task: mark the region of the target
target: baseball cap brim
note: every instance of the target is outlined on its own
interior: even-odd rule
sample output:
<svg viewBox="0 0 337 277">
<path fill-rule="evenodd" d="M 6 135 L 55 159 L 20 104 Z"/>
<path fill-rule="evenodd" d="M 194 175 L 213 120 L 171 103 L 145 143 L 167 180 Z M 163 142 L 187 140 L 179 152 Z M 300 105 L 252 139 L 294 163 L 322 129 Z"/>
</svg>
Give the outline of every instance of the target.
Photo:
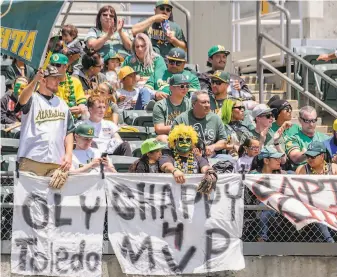
<svg viewBox="0 0 337 277">
<path fill-rule="evenodd" d="M 176 58 L 168 56 L 167 57 L 168 60 L 172 60 L 186 62 L 186 59 Z"/>
<path fill-rule="evenodd" d="M 230 82 L 223 79 L 218 76 L 212 75 L 210 75 L 211 80 L 212 79 L 216 79 L 221 81 L 225 83 L 229 83 Z"/>
<path fill-rule="evenodd" d="M 57 73 L 49 75 L 48 76 L 44 76 L 44 78 L 53 77 L 58 77 L 63 76 L 63 74 Z"/>
<path fill-rule="evenodd" d="M 160 142 L 158 142 L 156 146 L 152 147 L 147 151 L 142 152 L 141 150 L 142 155 L 144 155 L 150 152 L 165 148 L 167 147 L 167 144 Z"/>
<path fill-rule="evenodd" d="M 269 113 L 274 111 L 276 109 L 274 108 L 269 108 L 271 109 L 267 109 L 256 115 L 255 115 L 254 119 L 255 118 L 262 115 L 263 114 Z"/>
<path fill-rule="evenodd" d="M 270 155 L 270 158 L 280 158 L 284 156 L 286 154 L 278 152 L 276 153 L 274 153 Z"/>
<path fill-rule="evenodd" d="M 323 152 L 311 150 L 307 150 L 305 153 L 305 155 L 312 156 L 313 157 L 318 155 L 322 153 Z"/>
</svg>

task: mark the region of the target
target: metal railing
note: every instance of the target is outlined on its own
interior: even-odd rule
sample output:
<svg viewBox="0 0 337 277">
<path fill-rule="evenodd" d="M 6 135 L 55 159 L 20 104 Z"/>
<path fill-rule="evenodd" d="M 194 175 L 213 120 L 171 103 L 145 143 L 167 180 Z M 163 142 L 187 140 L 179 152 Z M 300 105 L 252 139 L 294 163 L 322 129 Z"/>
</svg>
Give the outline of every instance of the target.
<svg viewBox="0 0 337 277">
<path fill-rule="evenodd" d="M 112 3 L 119 4 L 123 3 L 128 4 L 155 4 L 157 0 L 103 0 L 105 1 L 97 0 L 68 0 L 69 4 L 66 11 L 61 13 L 64 17 L 61 24 L 56 24 L 55 27 L 57 28 L 61 28 L 69 15 L 73 15 L 82 16 L 86 15 L 91 16 L 89 15 L 95 16 L 97 13 L 97 11 L 76 11 L 78 10 L 72 11 L 71 9 L 73 3 L 81 3 L 114 4 Z M 177 1 L 171 1 L 172 5 L 183 13 L 185 14 L 186 20 L 186 29 L 187 48 L 188 50 L 187 55 L 188 61 L 193 56 L 190 36 L 192 32 L 191 27 L 191 15 L 188 9 L 181 4 Z M 143 16 L 147 17 L 155 14 L 152 12 L 144 12 L 122 11 L 115 11 L 118 16 Z M 78 28 L 89 28 L 94 27 L 93 24 L 85 24 L 81 23 L 79 24 L 73 24 Z M 131 29 L 133 25 L 128 24 L 124 25 L 124 29 Z M 80 34 L 79 37 L 84 37 L 84 36 Z"/>
<path fill-rule="evenodd" d="M 244 255 L 312 255 L 337 256 L 337 249 L 334 244 L 326 243 L 325 237 L 318 224 L 310 224 L 299 231 L 285 218 L 259 202 L 253 194 L 246 187 L 244 195 L 244 202 L 245 206 L 242 236 L 242 240 L 244 243 Z M 4 254 L 9 254 L 11 250 L 12 225 L 13 209 L 13 193 L 14 189 L 13 185 L 14 181 L 12 172 L 1 175 L 1 252 Z M 108 240 L 107 221 L 105 219 L 103 235 L 104 244 L 103 251 L 104 254 L 114 254 Z M 328 230 L 331 237 L 337 242 L 337 232 L 332 230 Z M 264 237 L 264 241 L 260 240 Z"/>
<path fill-rule="evenodd" d="M 285 45 L 282 44 L 269 35 L 263 32 L 261 28 L 261 2 L 256 0 L 256 17 L 257 25 L 256 23 L 257 45 L 257 72 L 259 88 L 259 100 L 263 99 L 264 77 L 264 67 L 280 77 L 287 82 L 287 88 L 286 95 L 289 100 L 291 97 L 291 87 L 293 87 L 302 94 L 336 118 L 337 118 L 337 112 L 308 91 L 308 71 L 310 70 L 317 74 L 328 83 L 337 89 L 337 82 L 332 79 L 321 71 L 299 56 L 294 53 L 290 48 L 290 20 L 291 20 L 289 11 L 273 1 L 269 1 L 272 5 L 285 15 L 286 19 L 286 41 Z M 286 76 L 262 58 L 262 46 L 263 38 L 287 54 L 286 63 L 287 76 Z M 304 87 L 301 86 L 291 79 L 291 58 L 293 58 L 303 67 L 304 73 L 303 83 Z"/>
</svg>

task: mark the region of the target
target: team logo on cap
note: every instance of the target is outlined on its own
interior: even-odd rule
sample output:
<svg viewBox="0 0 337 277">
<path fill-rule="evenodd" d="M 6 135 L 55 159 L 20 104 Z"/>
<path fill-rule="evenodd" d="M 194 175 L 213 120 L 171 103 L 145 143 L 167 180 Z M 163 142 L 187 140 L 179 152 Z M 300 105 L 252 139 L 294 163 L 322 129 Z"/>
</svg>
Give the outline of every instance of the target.
<svg viewBox="0 0 337 277">
<path fill-rule="evenodd" d="M 188 76 L 182 75 L 181 76 L 182 81 L 187 81 L 188 80 Z"/>
<path fill-rule="evenodd" d="M 180 54 L 176 51 L 174 51 L 173 56 L 175 58 L 179 58 Z"/>
<path fill-rule="evenodd" d="M 87 133 L 88 135 L 92 135 L 93 133 L 93 129 L 90 128 Z"/>
<path fill-rule="evenodd" d="M 219 45 L 217 46 L 219 51 L 225 51 L 225 47 L 221 45 Z"/>
<path fill-rule="evenodd" d="M 56 61 L 60 60 L 59 59 L 59 56 L 57 54 L 53 56 L 53 60 Z"/>
<path fill-rule="evenodd" d="M 164 4 L 169 4 L 169 0 L 164 0 L 163 3 Z"/>
<path fill-rule="evenodd" d="M 215 76 L 219 77 L 221 74 L 221 72 L 220 71 L 216 71 L 214 74 L 214 76 Z"/>
<path fill-rule="evenodd" d="M 10 10 L 12 5 L 13 0 L 1 0 L 0 3 L 0 18 L 4 17 Z M 3 6 L 7 4 L 8 5 L 6 9 L 4 10 Z"/>
</svg>

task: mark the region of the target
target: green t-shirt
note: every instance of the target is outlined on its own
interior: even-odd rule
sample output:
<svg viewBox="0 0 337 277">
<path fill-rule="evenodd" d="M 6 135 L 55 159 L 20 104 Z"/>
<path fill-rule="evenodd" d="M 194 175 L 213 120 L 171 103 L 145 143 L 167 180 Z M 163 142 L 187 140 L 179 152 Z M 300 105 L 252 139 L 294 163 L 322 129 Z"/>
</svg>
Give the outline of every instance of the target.
<svg viewBox="0 0 337 277">
<path fill-rule="evenodd" d="M 223 105 L 223 103 L 225 99 L 217 100 L 212 96 L 210 94 L 210 101 L 211 111 L 216 114 L 217 114 Z"/>
<path fill-rule="evenodd" d="M 169 43 L 166 37 L 162 28 L 162 23 L 154 23 L 144 32 L 148 35 L 151 40 L 154 50 L 163 57 L 167 57 L 166 56 L 171 49 L 175 47 L 173 44 Z M 183 41 L 186 43 L 186 41 L 185 37 L 181 28 L 177 23 L 170 21 L 169 20 L 170 31 L 174 33 L 174 35 L 178 40 Z M 143 21 L 144 19 L 140 20 Z"/>
<path fill-rule="evenodd" d="M 124 61 L 122 66 L 129 66 L 142 77 L 149 77 L 155 72 L 156 75 L 159 75 L 167 69 L 164 59 L 160 56 L 155 57 L 151 65 L 145 68 L 143 63 L 140 62 L 138 58 L 134 55 L 125 58 L 125 61 Z"/>
<path fill-rule="evenodd" d="M 282 148 L 285 150 L 285 142 L 290 138 L 295 135 L 299 133 L 300 129 L 300 126 L 297 124 L 293 124 L 290 128 L 284 131 L 281 138 L 280 137 L 279 142 Z M 272 125 L 270 129 L 275 133 L 281 127 L 277 125 L 276 120 Z"/>
<path fill-rule="evenodd" d="M 329 138 L 327 135 L 316 131 L 313 137 L 309 137 L 305 135 L 300 129 L 299 132 L 293 136 L 289 137 L 285 144 L 285 152 L 288 156 L 294 149 L 300 150 L 298 151 L 303 151 L 304 147 L 307 150 L 309 145 L 312 141 L 316 141 L 323 142 Z M 301 163 L 297 165 L 300 165 L 305 164 L 305 161 Z"/>
<path fill-rule="evenodd" d="M 170 92 L 168 80 L 173 74 L 167 70 L 158 73 L 154 72 L 147 81 L 145 85 L 147 87 L 148 87 L 153 90 L 157 91 L 161 91 L 167 94 L 170 94 Z M 192 91 L 200 90 L 200 84 L 198 79 L 196 75 L 195 75 L 189 71 L 185 70 L 182 70 L 184 71 L 180 73 L 185 76 L 188 81 L 190 85 L 189 92 L 194 92 Z"/>
<path fill-rule="evenodd" d="M 106 41 L 102 48 L 98 51 L 102 58 L 111 50 L 113 50 L 117 52 L 123 56 L 123 57 L 129 55 L 129 51 L 124 48 L 122 41 L 118 32 L 115 32 L 112 36 L 110 40 Z M 106 33 L 96 28 L 90 28 L 85 38 L 85 42 L 87 42 L 91 39 L 97 39 L 105 35 Z M 129 33 L 124 30 L 123 31 L 125 32 L 131 37 Z"/>
<path fill-rule="evenodd" d="M 169 126 L 173 124 L 174 119 L 182 113 L 191 109 L 191 104 L 190 100 L 186 97 L 185 97 L 180 105 L 176 106 L 172 104 L 169 98 L 160 100 L 161 101 L 156 102 L 156 103 L 153 109 L 153 123 L 156 124 L 164 123 L 166 125 L 164 126 Z"/>
<path fill-rule="evenodd" d="M 183 113 L 174 120 L 173 126 L 180 124 L 184 124 L 193 127 L 198 134 L 199 139 L 201 139 L 206 145 L 210 145 L 215 143 L 220 140 L 227 139 L 227 138 L 224 126 L 219 116 L 211 112 L 207 114 L 205 118 L 201 119 L 195 118 L 193 114 L 193 110 L 190 110 Z"/>
</svg>

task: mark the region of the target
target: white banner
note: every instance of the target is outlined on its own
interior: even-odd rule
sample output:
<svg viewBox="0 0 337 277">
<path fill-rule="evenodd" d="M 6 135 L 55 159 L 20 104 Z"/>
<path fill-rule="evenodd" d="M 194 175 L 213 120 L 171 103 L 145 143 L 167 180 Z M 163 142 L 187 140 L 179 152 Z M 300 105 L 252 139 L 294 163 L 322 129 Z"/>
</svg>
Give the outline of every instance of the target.
<svg viewBox="0 0 337 277">
<path fill-rule="evenodd" d="M 108 225 L 109 239 L 123 272 L 127 274 L 154 275 L 168 275 L 200 273 L 204 273 L 227 270 L 239 270 L 245 268 L 241 239 L 243 224 L 243 188 L 240 175 L 235 174 L 219 176 L 216 192 L 209 199 L 196 193 L 197 186 L 200 182 L 202 175 L 195 175 L 187 178 L 187 183 L 181 185 L 174 182 L 172 175 L 165 174 L 106 174 L 108 213 Z"/>
<path fill-rule="evenodd" d="M 262 175 L 246 175 L 245 185 L 249 188 L 260 201 L 277 211 L 295 225 L 298 230 L 311 223 L 315 222 L 322 223 L 337 231 L 337 176 L 315 175 L 281 175 L 277 174 L 269 175 L 264 174 Z"/>
<path fill-rule="evenodd" d="M 12 236 L 11 265 L 13 273 L 28 275 L 71 276 L 96 277 L 101 275 L 101 265 L 104 219 L 106 208 L 106 200 L 104 188 L 104 182 L 99 174 L 93 175 L 89 174 L 83 175 L 70 176 L 62 190 L 48 189 L 48 183 L 51 178 L 30 176 L 21 172 L 20 177 L 15 183 L 14 212 Z"/>
</svg>

